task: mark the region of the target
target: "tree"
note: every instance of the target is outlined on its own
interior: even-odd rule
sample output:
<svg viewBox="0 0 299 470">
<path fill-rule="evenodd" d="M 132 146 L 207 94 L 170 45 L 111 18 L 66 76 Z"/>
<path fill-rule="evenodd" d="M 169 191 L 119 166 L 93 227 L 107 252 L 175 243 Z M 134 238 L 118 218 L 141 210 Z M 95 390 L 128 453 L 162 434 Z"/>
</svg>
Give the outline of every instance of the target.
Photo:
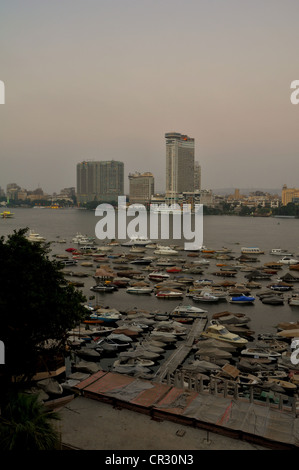
<svg viewBox="0 0 299 470">
<path fill-rule="evenodd" d="M 26 235 L 28 229 L 17 230 L 4 241 L 4 237 L 0 237 L 0 319 L 1 323 L 0 340 L 5 344 L 5 364 L 0 366 L 0 375 L 6 387 L 2 386 L 1 391 L 5 390 L 12 381 L 12 377 L 21 377 L 21 381 L 28 381 L 36 372 L 42 360 L 47 367 L 47 361 L 64 351 L 67 331 L 79 323 L 86 311 L 83 303 L 86 299 L 81 292 L 66 282 L 58 262 L 50 260 L 50 249 L 48 244 L 44 246 L 39 243 L 33 243 L 27 240 Z"/>
<path fill-rule="evenodd" d="M 10 402 L 2 411 L 0 419 L 0 450 L 24 451 L 45 450 L 54 450 L 58 449 L 60 439 L 57 430 L 52 426 L 52 422 L 59 419 L 58 413 L 53 412 L 49 412 L 39 400 L 37 395 L 18 394 L 12 398 Z"/>
</svg>

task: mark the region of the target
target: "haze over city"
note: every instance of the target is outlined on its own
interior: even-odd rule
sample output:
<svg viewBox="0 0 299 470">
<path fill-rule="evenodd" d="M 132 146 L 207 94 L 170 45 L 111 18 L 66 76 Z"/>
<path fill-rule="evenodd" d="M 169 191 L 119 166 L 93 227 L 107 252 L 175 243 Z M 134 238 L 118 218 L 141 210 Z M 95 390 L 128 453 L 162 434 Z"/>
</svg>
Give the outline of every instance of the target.
<svg viewBox="0 0 299 470">
<path fill-rule="evenodd" d="M 1 148 L 0 187 L 4 188 L 12 181 L 25 188 L 42 187 L 45 192 L 52 192 L 76 184 L 76 164 L 83 160 L 118 160 L 124 162 L 125 182 L 127 190 L 129 173 L 135 171 L 149 171 L 154 174 L 156 191 L 165 190 L 165 133 L 174 131 L 187 134 L 195 139 L 195 157 L 202 167 L 202 188 L 281 188 L 283 184 L 298 188 L 299 160 L 299 142 L 298 137 L 299 107 L 290 103 L 291 82 L 299 78 L 297 55 L 299 6 L 297 0 L 240 2 L 235 0 L 194 1 L 116 0 L 55 0 L 50 2 L 12 0 L 2 2 L 0 9 L 1 79 L 5 84 L 5 104 L 0 106 L 1 124 L 0 128 Z"/>
</svg>

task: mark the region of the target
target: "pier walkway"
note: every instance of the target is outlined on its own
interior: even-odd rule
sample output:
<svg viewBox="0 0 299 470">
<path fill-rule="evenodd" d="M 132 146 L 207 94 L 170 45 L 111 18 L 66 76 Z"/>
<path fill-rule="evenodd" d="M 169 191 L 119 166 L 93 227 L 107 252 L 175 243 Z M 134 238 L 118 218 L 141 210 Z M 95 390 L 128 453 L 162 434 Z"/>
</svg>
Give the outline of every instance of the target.
<svg viewBox="0 0 299 470">
<path fill-rule="evenodd" d="M 190 352 L 194 342 L 194 339 L 198 337 L 205 327 L 207 322 L 207 317 L 203 317 L 195 320 L 188 335 L 186 339 L 182 344 L 178 345 L 174 351 L 168 359 L 166 359 L 156 373 L 155 377 L 153 379 L 154 382 L 161 382 L 165 379 L 168 374 L 174 374 L 179 365 L 181 365 L 186 358 Z"/>
</svg>

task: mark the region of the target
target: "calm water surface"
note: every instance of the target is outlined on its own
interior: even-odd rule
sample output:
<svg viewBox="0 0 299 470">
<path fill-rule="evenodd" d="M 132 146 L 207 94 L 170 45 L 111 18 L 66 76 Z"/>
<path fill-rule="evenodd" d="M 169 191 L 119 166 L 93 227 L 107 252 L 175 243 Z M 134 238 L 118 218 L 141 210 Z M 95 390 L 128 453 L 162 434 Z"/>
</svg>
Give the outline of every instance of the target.
<svg viewBox="0 0 299 470">
<path fill-rule="evenodd" d="M 204 216 L 204 245 L 212 249 L 228 248 L 232 250 L 231 255 L 236 258 L 240 256 L 241 246 L 256 246 L 265 251 L 265 255 L 259 255 L 259 260 L 254 266 L 260 266 L 269 261 L 277 262 L 280 258 L 269 254 L 271 248 L 283 248 L 293 253 L 294 257 L 299 256 L 299 219 L 257 218 L 250 217 L 218 216 Z M 93 211 L 70 209 L 53 210 L 49 209 L 12 209 L 15 215 L 13 219 L 0 219 L 0 234 L 5 236 L 11 233 L 16 229 L 28 227 L 43 236 L 52 243 L 53 254 L 65 253 L 65 249 L 74 245 L 71 240 L 78 232 L 91 236 L 95 236 L 95 226 L 98 220 Z M 257 333 L 264 332 L 272 333 L 276 331 L 275 325 L 282 321 L 290 321 L 297 322 L 299 318 L 299 307 L 291 307 L 286 303 L 281 306 L 264 305 L 257 296 L 254 305 L 234 305 L 224 302 L 218 304 L 203 304 L 193 302 L 191 298 L 185 297 L 182 303 L 195 305 L 208 311 L 209 318 L 216 312 L 228 311 L 246 313 L 251 319 L 250 328 Z M 97 302 L 104 306 L 108 305 L 117 309 L 124 310 L 135 307 L 158 310 L 162 312 L 169 312 L 178 304 L 178 300 L 165 300 L 157 299 L 154 295 L 148 296 L 135 296 L 128 294 L 120 288 L 117 292 L 106 294 L 97 294 Z M 194 275 L 195 279 L 209 278 L 219 282 L 226 279 L 209 274 L 220 269 L 216 265 L 219 260 L 210 259 L 210 266 L 205 267 L 203 275 Z M 87 298 L 94 294 L 89 289 L 95 283 L 91 276 L 95 273 L 96 264 L 91 268 L 82 268 L 80 260 L 76 269 L 90 272 L 90 277 L 84 279 L 84 286 L 83 291 Z M 162 245 L 172 244 L 182 245 L 184 241 L 170 240 L 163 240 Z M 239 272 L 237 277 L 231 280 L 245 281 L 246 272 Z M 128 248 L 119 246 L 114 248 L 115 253 L 129 252 Z M 274 274 L 270 280 L 261 281 L 264 288 L 278 277 Z M 286 265 L 278 274 L 282 275 L 290 271 Z M 186 253 L 180 251 L 178 257 L 186 257 Z M 260 289 L 250 291 L 252 295 L 256 295 Z M 147 250 L 146 255 L 152 255 L 154 250 Z M 58 243 L 59 239 L 66 239 L 66 243 Z M 284 293 L 285 299 L 289 297 L 291 293 Z M 294 285 L 294 289 L 299 289 L 299 283 Z M 97 240 L 97 244 L 102 245 L 103 241 Z M 185 258 L 190 262 L 193 258 Z"/>
</svg>

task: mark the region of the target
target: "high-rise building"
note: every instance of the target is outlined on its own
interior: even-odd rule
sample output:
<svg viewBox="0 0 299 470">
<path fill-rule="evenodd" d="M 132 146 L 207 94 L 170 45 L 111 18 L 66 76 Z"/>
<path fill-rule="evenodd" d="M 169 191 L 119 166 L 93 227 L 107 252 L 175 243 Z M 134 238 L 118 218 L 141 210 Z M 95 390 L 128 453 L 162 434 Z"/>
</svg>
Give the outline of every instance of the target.
<svg viewBox="0 0 299 470">
<path fill-rule="evenodd" d="M 144 205 L 149 204 L 154 193 L 154 177 L 152 173 L 148 172 L 144 173 L 140 173 L 136 172 L 136 173 L 129 174 L 129 196 L 131 204 L 137 203 L 144 204 Z"/>
<path fill-rule="evenodd" d="M 188 191 L 194 191 L 194 153 L 195 149 L 194 144 L 194 138 L 192 138 L 182 134 L 174 132 L 165 133 L 166 145 L 166 200 L 170 202 L 176 202 L 179 194 Z"/>
<path fill-rule="evenodd" d="M 124 166 L 123 162 L 113 161 L 84 161 L 77 164 L 77 199 L 79 203 L 83 203 L 91 201 L 108 202 L 117 202 L 117 197 L 124 195 Z"/>
<path fill-rule="evenodd" d="M 200 191 L 201 189 L 201 167 L 198 161 L 195 161 L 194 166 L 194 191 Z"/>
</svg>

